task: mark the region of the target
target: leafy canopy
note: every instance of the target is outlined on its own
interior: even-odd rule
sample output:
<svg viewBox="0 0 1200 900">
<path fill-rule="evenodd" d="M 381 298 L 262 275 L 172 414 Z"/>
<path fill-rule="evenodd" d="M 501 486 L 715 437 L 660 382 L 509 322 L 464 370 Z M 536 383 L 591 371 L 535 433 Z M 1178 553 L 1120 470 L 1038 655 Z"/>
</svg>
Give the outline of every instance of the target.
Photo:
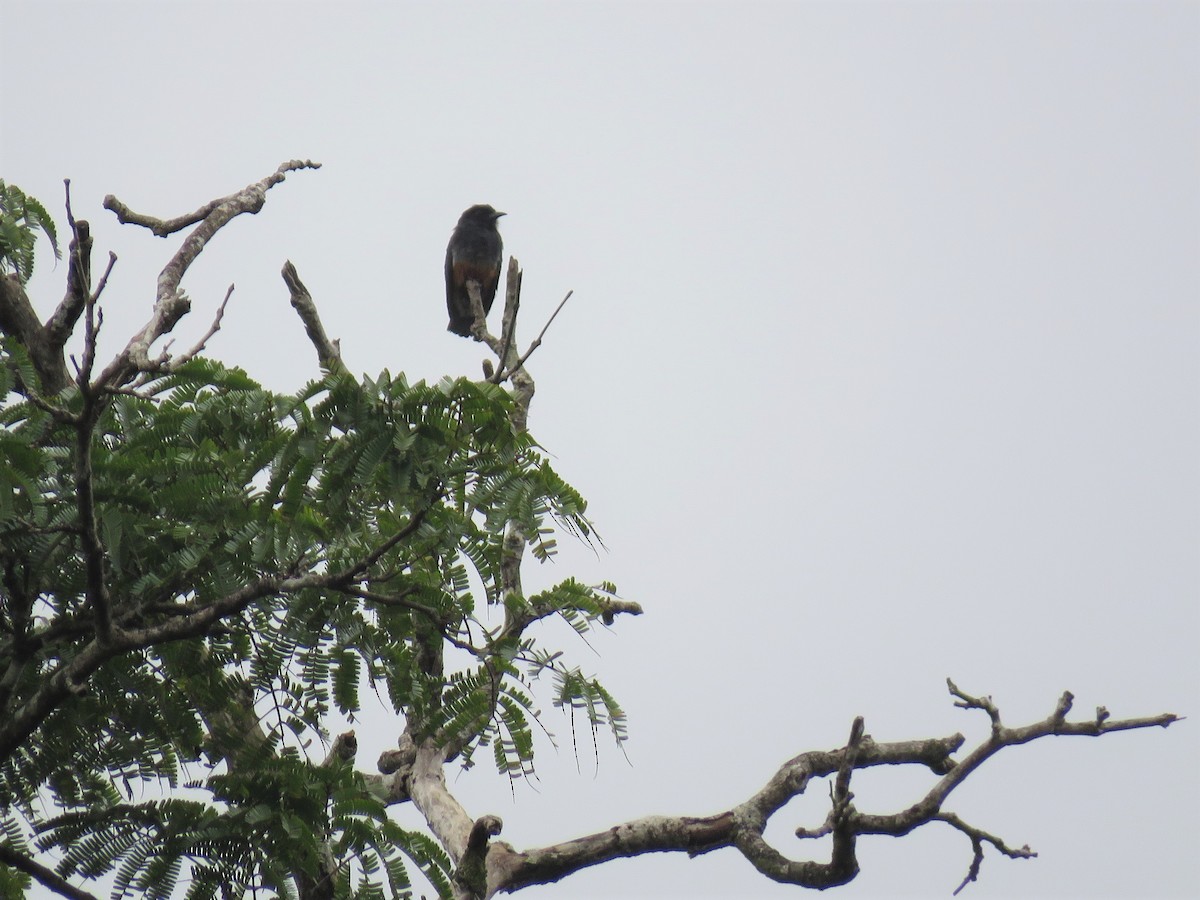
<svg viewBox="0 0 1200 900">
<path fill-rule="evenodd" d="M 322 852 L 340 858 L 338 896 L 406 896 L 413 864 L 445 895 L 450 861 L 431 837 L 401 828 L 387 816 L 382 780 L 356 773 L 351 760 L 325 754 L 330 709 L 354 718 L 365 686 L 391 703 L 411 729 L 453 743 L 463 760 L 488 745 L 500 770 L 514 777 L 529 770 L 533 756 L 531 679 L 551 672 L 559 704 L 624 738 L 622 711 L 600 685 L 510 625 L 560 614 L 582 632 L 604 617 L 607 585 L 592 589 L 571 579 L 537 596 L 501 595 L 505 529 L 517 528 L 539 559 L 552 554 L 554 523 L 590 536 L 583 498 L 556 474 L 531 438 L 510 426 L 511 396 L 499 386 L 460 379 L 426 385 L 388 374 L 360 380 L 333 371 L 291 396 L 265 390 L 244 372 L 201 358 L 107 399 L 88 435 L 96 527 L 104 552 L 103 582 L 117 626 L 149 635 L 142 646 L 105 662 L 82 691 L 47 715 L 34 735 L 0 761 L 0 799 L 5 843 L 23 852 L 57 850 L 65 878 L 115 872 L 114 897 L 128 889 L 163 898 L 186 881 L 186 897 L 238 896 L 254 886 L 293 896 L 292 872 L 316 872 Z M 0 350 L 0 456 L 0 709 L 10 719 L 27 709 L 48 677 L 95 646 L 87 559 L 81 549 L 78 389 L 35 403 L 15 396 L 18 386 L 38 383 L 21 346 L 9 340 Z M 253 597 L 197 638 L 154 640 L 155 631 L 270 578 L 297 579 L 300 586 Z M 499 604 L 507 625 L 485 629 L 475 618 L 485 604 Z M 24 876 L 0 866 L 0 879 L 20 884 Z"/>
<path fill-rule="evenodd" d="M 50 241 L 55 258 L 62 258 L 57 243 L 57 233 L 52 219 L 42 204 L 15 186 L 7 184 L 0 178 L 0 275 L 10 268 L 24 285 L 32 275 L 34 266 L 34 249 L 38 231 L 42 231 Z"/>
</svg>

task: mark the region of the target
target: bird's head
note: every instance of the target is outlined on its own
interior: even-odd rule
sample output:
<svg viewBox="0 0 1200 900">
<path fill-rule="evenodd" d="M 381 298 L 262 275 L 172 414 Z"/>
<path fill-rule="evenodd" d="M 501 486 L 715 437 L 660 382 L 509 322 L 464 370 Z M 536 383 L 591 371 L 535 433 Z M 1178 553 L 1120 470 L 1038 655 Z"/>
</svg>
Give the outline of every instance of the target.
<svg viewBox="0 0 1200 900">
<path fill-rule="evenodd" d="M 490 205 L 481 204 L 470 207 L 461 214 L 459 225 L 469 223 L 489 227 L 493 227 L 500 217 L 507 214 L 496 210 Z"/>
</svg>

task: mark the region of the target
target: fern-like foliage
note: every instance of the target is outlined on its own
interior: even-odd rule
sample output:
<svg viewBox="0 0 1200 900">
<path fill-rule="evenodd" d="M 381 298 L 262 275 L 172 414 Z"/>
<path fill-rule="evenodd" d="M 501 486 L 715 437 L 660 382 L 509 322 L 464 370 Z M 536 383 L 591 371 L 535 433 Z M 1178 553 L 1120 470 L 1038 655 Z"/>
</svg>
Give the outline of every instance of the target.
<svg viewBox="0 0 1200 900">
<path fill-rule="evenodd" d="M 56 259 L 61 258 L 55 226 L 52 218 L 41 203 L 14 185 L 8 185 L 0 178 L 0 273 L 7 269 L 11 270 L 23 284 L 27 282 L 33 273 L 34 263 L 34 249 L 38 231 L 43 232 L 49 240 Z"/>
<path fill-rule="evenodd" d="M 335 854 L 338 897 L 406 897 L 417 872 L 443 896 L 450 895 L 450 861 L 429 836 L 399 828 L 350 764 L 322 759 L 328 713 L 360 714 L 364 690 L 384 698 L 420 734 L 448 741 L 468 764 L 477 748 L 490 747 L 499 772 L 514 778 L 533 771 L 537 677 L 553 673 L 553 703 L 624 740 L 624 713 L 597 681 L 562 667 L 560 653 L 526 638 L 499 639 L 475 621 L 478 611 L 503 600 L 512 612 L 562 616 L 582 633 L 605 616 L 606 586 L 592 589 L 571 579 L 529 598 L 501 595 L 505 528 L 516 522 L 538 559 L 552 554 L 556 526 L 587 538 L 593 534 L 582 497 L 553 470 L 531 437 L 510 427 L 511 397 L 497 385 L 450 379 L 431 385 L 387 373 L 360 380 L 334 372 L 289 395 L 266 391 L 243 371 L 201 358 L 109 401 L 90 437 L 93 491 L 106 592 L 118 627 L 148 632 L 217 603 L 262 579 L 350 572 L 340 583 L 260 597 L 196 638 L 149 642 L 104 664 L 81 690 L 42 719 L 33 735 L 0 761 L 0 817 L 8 844 L 54 854 L 63 877 L 113 876 L 114 895 L 236 897 L 253 887 L 292 897 L 295 873 L 316 873 L 322 854 Z M 62 412 L 20 400 L 0 405 L 0 685 L 0 712 L 9 720 L 30 708 L 46 680 L 96 645 L 87 561 L 81 550 L 74 415 L 82 404 L 73 387 L 55 398 Z M 0 399 L 7 397 L 26 364 L 20 348 L 0 344 Z M 459 649 L 457 669 L 432 650 L 445 642 Z M 39 208 L 26 204 L 21 215 L 41 227 Z M 0 869 L 0 888 L 22 877 Z"/>
</svg>

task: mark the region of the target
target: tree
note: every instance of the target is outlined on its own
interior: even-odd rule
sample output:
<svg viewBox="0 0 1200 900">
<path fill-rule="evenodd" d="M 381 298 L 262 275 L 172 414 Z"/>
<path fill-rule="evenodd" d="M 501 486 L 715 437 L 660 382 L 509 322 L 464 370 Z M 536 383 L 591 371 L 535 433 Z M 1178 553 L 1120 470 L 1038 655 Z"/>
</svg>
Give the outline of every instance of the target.
<svg viewBox="0 0 1200 900">
<path fill-rule="evenodd" d="M 137 213 L 110 195 L 103 204 L 120 219 L 164 237 L 191 229 L 160 275 L 151 318 L 107 364 L 96 358 L 101 296 L 116 257 L 93 286 L 89 227 L 66 206 L 70 235 L 66 296 L 43 323 L 26 293 L 35 232 L 56 233 L 44 207 L 8 187 L 0 223 L 0 329 L 3 333 L 0 425 L 0 773 L 4 819 L 0 884 L 11 894 L 37 881 L 69 897 L 92 897 L 79 883 L 110 872 L 116 888 L 155 896 L 238 897 L 255 888 L 301 898 L 406 896 L 414 867 L 443 896 L 474 898 L 555 881 L 587 866 L 648 852 L 738 849 L 761 874 L 778 881 L 819 889 L 845 883 L 859 872 L 854 843 L 863 834 L 902 835 L 936 820 L 968 837 L 974 853 L 963 886 L 978 876 L 985 844 L 1012 858 L 1033 856 L 945 810 L 948 794 L 997 751 L 1049 735 L 1092 735 L 1173 723 L 1176 715 L 1113 720 L 1103 708 L 1084 720 L 1068 721 L 1073 697 L 1065 692 L 1044 721 L 1007 727 L 993 702 L 947 683 L 956 705 L 989 715 L 991 737 L 964 755 L 962 735 L 903 742 L 875 741 L 857 717 L 844 747 L 797 754 L 741 805 L 715 816 L 652 817 L 545 848 L 519 850 L 501 841 L 499 817 L 468 814 L 447 787 L 444 771 L 489 750 L 499 773 L 514 778 L 533 770 L 536 681 L 550 682 L 553 703 L 624 740 L 625 714 L 599 681 L 529 634 L 532 623 L 558 615 L 581 633 L 643 610 L 606 583 L 591 587 L 571 578 L 530 596 L 521 589 L 525 553 L 543 561 L 553 555 L 557 530 L 595 541 L 583 498 L 554 471 L 526 428 L 535 385 L 525 365 L 547 329 L 522 353 L 516 338 L 522 272 L 510 258 L 501 334 L 489 333 L 476 283 L 474 337 L 494 352 L 482 378 L 411 384 L 401 375 L 353 378 L 292 263 L 281 273 L 316 353 L 322 374 L 294 394 L 278 394 L 203 354 L 222 313 L 197 345 L 177 356 L 153 348 L 191 309 L 180 282 L 205 246 L 236 216 L 261 210 L 270 189 L 315 162 L 292 161 L 242 190 L 168 221 Z M 832 838 L 829 861 L 793 861 L 763 839 L 769 817 L 821 777 L 831 780 L 827 819 L 797 838 Z M 939 776 L 933 787 L 904 810 L 879 816 L 858 810 L 849 786 L 855 770 L 882 765 L 923 766 Z M 357 713 L 364 688 L 385 696 L 403 725 L 397 744 L 368 772 L 357 763 L 355 733 L 327 734 L 329 713 Z M 403 830 L 387 814 L 398 804 L 413 804 L 429 830 Z M 82 350 L 71 374 L 65 347 L 80 326 Z M 479 613 L 489 604 L 502 612 L 502 624 L 486 628 Z"/>
</svg>

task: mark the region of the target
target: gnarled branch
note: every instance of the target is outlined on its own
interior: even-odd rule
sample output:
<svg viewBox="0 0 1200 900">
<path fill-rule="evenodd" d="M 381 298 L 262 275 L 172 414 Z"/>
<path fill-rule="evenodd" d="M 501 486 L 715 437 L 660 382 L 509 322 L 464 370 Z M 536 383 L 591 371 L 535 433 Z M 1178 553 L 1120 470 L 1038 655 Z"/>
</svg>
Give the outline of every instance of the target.
<svg viewBox="0 0 1200 900">
<path fill-rule="evenodd" d="M 948 794 L 984 761 L 1002 749 L 1052 735 L 1097 736 L 1117 731 L 1169 725 L 1180 718 L 1172 714 L 1112 721 L 1103 707 L 1093 721 L 1065 722 L 1071 695 L 1064 692 L 1050 717 L 1020 728 L 1005 728 L 993 702 L 963 694 L 950 682 L 958 706 L 985 710 L 996 725 L 992 735 L 960 761 L 953 759 L 965 740 L 961 734 L 926 740 L 878 743 L 863 732 L 861 719 L 856 720 L 848 745 L 838 750 L 805 752 L 785 763 L 756 795 L 732 810 L 707 817 L 647 817 L 616 826 L 607 831 L 552 846 L 520 852 L 503 843 L 493 843 L 488 859 L 489 895 L 558 880 L 581 869 L 614 859 L 652 852 L 683 852 L 694 855 L 725 847 L 736 847 L 759 872 L 777 881 L 818 889 L 846 883 L 858 873 L 854 839 L 863 834 L 903 835 L 929 822 L 944 822 L 971 837 L 974 855 L 970 870 L 959 889 L 977 877 L 985 842 L 1010 858 L 1030 858 L 1037 855 L 1027 847 L 1012 849 L 1002 840 L 940 809 Z M 835 776 L 830 813 L 822 827 L 796 830 L 800 839 L 834 835 L 833 849 L 829 862 L 794 861 L 770 845 L 763 836 L 768 820 L 793 798 L 803 793 L 813 778 Z M 856 809 L 848 785 L 853 770 L 884 765 L 920 765 L 942 776 L 926 796 L 905 810 L 888 814 L 865 814 Z"/>
<path fill-rule="evenodd" d="M 166 362 L 165 356 L 153 361 L 148 353 L 152 344 L 171 330 L 190 309 L 190 302 L 179 287 L 182 279 L 191 265 L 219 230 L 240 214 L 257 214 L 264 204 L 267 190 L 284 180 L 290 171 L 319 168 L 320 164 L 305 160 L 291 160 L 280 165 L 275 172 L 235 193 L 206 205 L 189 216 L 167 221 L 135 213 L 111 194 L 105 198 L 104 206 L 117 214 L 119 220 L 148 227 L 154 232 L 167 234 L 193 223 L 197 225 L 159 274 L 155 303 L 150 319 L 97 379 L 101 385 L 116 386 L 124 383 L 139 372 L 159 370 Z"/>
</svg>

